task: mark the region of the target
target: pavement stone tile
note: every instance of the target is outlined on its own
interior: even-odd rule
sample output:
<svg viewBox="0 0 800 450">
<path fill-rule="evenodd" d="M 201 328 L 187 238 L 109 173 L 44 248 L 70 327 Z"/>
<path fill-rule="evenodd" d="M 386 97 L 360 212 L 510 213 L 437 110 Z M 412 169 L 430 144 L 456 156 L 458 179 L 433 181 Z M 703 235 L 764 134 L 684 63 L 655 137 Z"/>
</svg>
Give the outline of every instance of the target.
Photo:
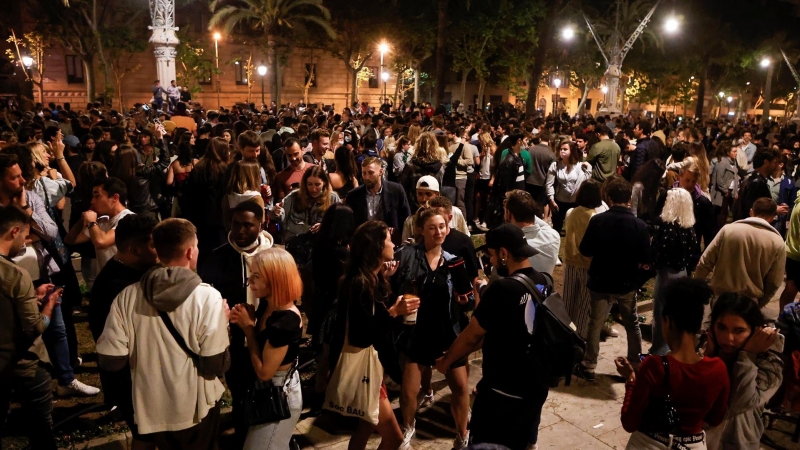
<svg viewBox="0 0 800 450">
<path fill-rule="evenodd" d="M 540 450 L 600 450 L 612 448 L 588 433 L 573 425 L 565 421 L 561 421 L 553 425 L 540 429 L 538 446 Z"/>
<path fill-rule="evenodd" d="M 630 435 L 624 428 L 620 426 L 612 430 L 606 432 L 597 437 L 598 439 L 606 444 L 612 448 L 621 450 L 626 448 Z"/>
<path fill-rule="evenodd" d="M 569 392 L 569 395 L 551 395 L 543 407 L 582 431 L 593 436 L 598 436 L 609 430 L 621 426 L 620 417 L 620 405 L 615 401 L 609 401 L 609 397 L 588 386 L 576 386 L 564 389 L 564 393 Z M 595 428 L 599 424 L 603 425 Z"/>
</svg>

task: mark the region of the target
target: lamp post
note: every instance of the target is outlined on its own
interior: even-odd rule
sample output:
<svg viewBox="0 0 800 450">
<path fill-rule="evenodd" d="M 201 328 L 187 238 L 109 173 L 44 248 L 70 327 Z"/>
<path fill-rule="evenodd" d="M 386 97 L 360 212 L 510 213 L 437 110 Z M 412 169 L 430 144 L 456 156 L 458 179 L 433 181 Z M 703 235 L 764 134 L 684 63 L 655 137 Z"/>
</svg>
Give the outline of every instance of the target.
<svg viewBox="0 0 800 450">
<path fill-rule="evenodd" d="M 760 66 L 763 68 L 767 68 L 767 75 L 764 93 L 764 99 L 762 113 L 761 123 L 765 125 L 770 115 L 771 92 L 772 88 L 772 82 L 774 66 L 768 57 L 764 57 L 760 62 Z"/>
<path fill-rule="evenodd" d="M 31 69 L 32 66 L 34 62 L 33 58 L 30 56 L 23 56 L 21 59 L 22 63 L 26 69 Z"/>
<path fill-rule="evenodd" d="M 559 78 L 555 78 L 553 82 L 556 88 L 554 107 L 553 112 L 554 110 L 554 116 L 557 116 L 558 114 L 559 105 L 560 101 L 559 96 L 559 88 L 561 84 L 561 79 Z"/>
<path fill-rule="evenodd" d="M 380 56 L 380 67 L 381 77 L 384 81 L 383 98 L 382 102 L 386 101 L 385 100 L 386 92 L 386 81 L 388 78 L 388 74 L 385 74 L 384 69 L 384 55 L 388 52 L 389 48 L 388 44 L 384 41 L 378 45 Z"/>
<path fill-rule="evenodd" d="M 261 77 L 261 97 L 262 107 L 265 103 L 265 95 L 264 90 L 265 76 L 267 72 L 267 67 L 262 63 L 257 69 L 258 73 Z"/>
<path fill-rule="evenodd" d="M 218 43 L 221 37 L 220 32 L 215 32 L 213 36 L 215 43 L 215 64 L 217 75 L 216 85 L 217 89 L 217 95 L 219 108 L 221 108 L 220 89 L 221 89 L 220 85 L 219 64 Z"/>
<path fill-rule="evenodd" d="M 726 98 L 728 106 L 727 109 L 727 114 L 728 118 L 730 116 L 730 112 L 731 104 L 733 100 L 733 96 L 729 96 Z"/>
</svg>

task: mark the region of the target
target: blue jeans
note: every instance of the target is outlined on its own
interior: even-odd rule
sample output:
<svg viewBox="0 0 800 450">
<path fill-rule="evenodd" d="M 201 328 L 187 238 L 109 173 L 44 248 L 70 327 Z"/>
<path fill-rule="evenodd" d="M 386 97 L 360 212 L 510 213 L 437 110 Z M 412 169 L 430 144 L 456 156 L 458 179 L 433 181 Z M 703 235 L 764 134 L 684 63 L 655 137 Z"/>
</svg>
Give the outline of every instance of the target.
<svg viewBox="0 0 800 450">
<path fill-rule="evenodd" d="M 15 391 L 16 395 L 26 419 L 22 422 L 26 428 L 31 448 L 38 450 L 56 450 L 55 437 L 52 428 L 52 415 L 53 403 L 51 381 L 50 375 L 42 367 L 37 367 L 33 377 L 23 377 L 14 375 L 7 377 L 0 378 L 0 424 L 5 424 L 11 398 L 11 390 Z M 1 441 L 0 446 L 4 448 Z"/>
<path fill-rule="evenodd" d="M 63 318 L 61 305 L 57 305 L 53 309 L 49 325 L 42 336 L 47 351 L 55 372 L 57 381 L 60 386 L 68 386 L 74 379 L 74 373 L 71 365 L 65 324 Z"/>
<path fill-rule="evenodd" d="M 676 279 L 685 278 L 687 274 L 686 270 L 676 271 L 669 268 L 662 268 L 657 271 L 655 280 L 653 305 L 652 342 L 649 353 L 653 355 L 665 355 L 669 351 L 669 347 L 664 340 L 662 328 L 662 313 L 665 301 L 664 294 L 664 290 L 667 285 Z"/>
</svg>

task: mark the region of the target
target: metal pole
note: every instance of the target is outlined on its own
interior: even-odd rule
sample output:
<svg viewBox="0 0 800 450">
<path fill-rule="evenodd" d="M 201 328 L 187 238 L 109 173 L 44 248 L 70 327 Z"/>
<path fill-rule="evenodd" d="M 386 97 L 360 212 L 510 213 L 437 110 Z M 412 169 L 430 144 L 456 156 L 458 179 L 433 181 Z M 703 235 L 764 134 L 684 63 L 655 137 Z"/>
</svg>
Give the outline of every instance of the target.
<svg viewBox="0 0 800 450">
<path fill-rule="evenodd" d="M 218 103 L 220 109 L 221 107 L 220 90 L 219 60 L 218 53 L 218 39 L 215 39 L 215 62 L 217 74 L 217 91 Z"/>
<path fill-rule="evenodd" d="M 382 50 L 380 53 L 380 80 L 383 80 L 384 64 L 384 53 Z M 384 80 L 384 86 L 383 95 L 385 99 L 386 84 Z M 383 102 L 383 98 L 380 103 L 382 106 Z"/>
<path fill-rule="evenodd" d="M 556 93 L 554 107 L 554 116 L 557 116 L 558 114 L 559 94 L 559 88 L 557 85 L 556 89 Z"/>
<path fill-rule="evenodd" d="M 265 75 L 262 75 L 261 88 L 261 97 L 262 105 L 266 104 L 265 103 L 264 83 L 264 81 Z"/>
</svg>

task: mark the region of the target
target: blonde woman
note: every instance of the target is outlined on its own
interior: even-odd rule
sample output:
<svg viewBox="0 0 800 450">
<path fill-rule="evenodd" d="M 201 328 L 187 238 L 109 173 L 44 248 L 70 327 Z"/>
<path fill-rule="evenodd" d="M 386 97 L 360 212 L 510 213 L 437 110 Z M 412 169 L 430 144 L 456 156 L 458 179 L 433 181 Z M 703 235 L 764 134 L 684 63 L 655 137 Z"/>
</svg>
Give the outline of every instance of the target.
<svg viewBox="0 0 800 450">
<path fill-rule="evenodd" d="M 302 317 L 294 302 L 302 296 L 303 286 L 296 264 L 289 253 L 279 248 L 271 248 L 256 254 L 250 262 L 249 288 L 260 301 L 256 305 L 238 304 L 231 310 L 230 321 L 242 329 L 246 337 L 247 345 L 256 378 L 261 383 L 272 383 L 276 386 L 283 387 L 288 397 L 288 403 L 291 414 L 290 418 L 277 422 L 256 425 L 249 428 L 244 446 L 244 450 L 268 450 L 289 448 L 294 429 L 299 419 L 302 408 L 302 397 L 300 379 L 296 366 L 302 334 Z"/>
<path fill-rule="evenodd" d="M 686 277 L 691 257 L 696 246 L 697 241 L 693 227 L 695 223 L 694 204 L 691 194 L 683 188 L 675 188 L 668 191 L 665 204 L 652 240 L 652 244 L 656 274 L 654 293 L 654 318 L 660 318 L 665 303 L 664 292 L 666 286 L 674 280 Z M 653 320 L 653 339 L 649 354 L 665 355 L 669 350 L 662 333 L 660 320 Z"/>
<path fill-rule="evenodd" d="M 413 153 L 418 139 L 422 133 L 421 127 L 417 124 L 412 124 L 409 128 L 406 136 L 412 144 L 412 153 Z"/>
<path fill-rule="evenodd" d="M 710 174 L 711 172 L 710 165 L 705 148 L 701 141 L 694 141 L 689 144 L 689 154 L 681 162 L 672 162 L 670 157 L 667 162 L 667 169 L 679 172 L 685 167 L 687 167 L 693 163 L 697 166 L 698 172 L 697 183 L 697 187 L 700 193 L 710 199 L 709 187 L 710 183 Z"/>
<path fill-rule="evenodd" d="M 39 143 L 30 144 L 29 146 L 34 162 L 33 180 L 27 180 L 32 184 L 31 189 L 47 202 L 48 206 L 54 209 L 63 210 L 66 201 L 66 197 L 74 188 L 76 181 L 72 171 L 64 158 L 64 143 L 58 138 L 59 134 L 51 143 L 49 148 Z M 50 166 L 54 161 L 57 169 Z"/>
</svg>

